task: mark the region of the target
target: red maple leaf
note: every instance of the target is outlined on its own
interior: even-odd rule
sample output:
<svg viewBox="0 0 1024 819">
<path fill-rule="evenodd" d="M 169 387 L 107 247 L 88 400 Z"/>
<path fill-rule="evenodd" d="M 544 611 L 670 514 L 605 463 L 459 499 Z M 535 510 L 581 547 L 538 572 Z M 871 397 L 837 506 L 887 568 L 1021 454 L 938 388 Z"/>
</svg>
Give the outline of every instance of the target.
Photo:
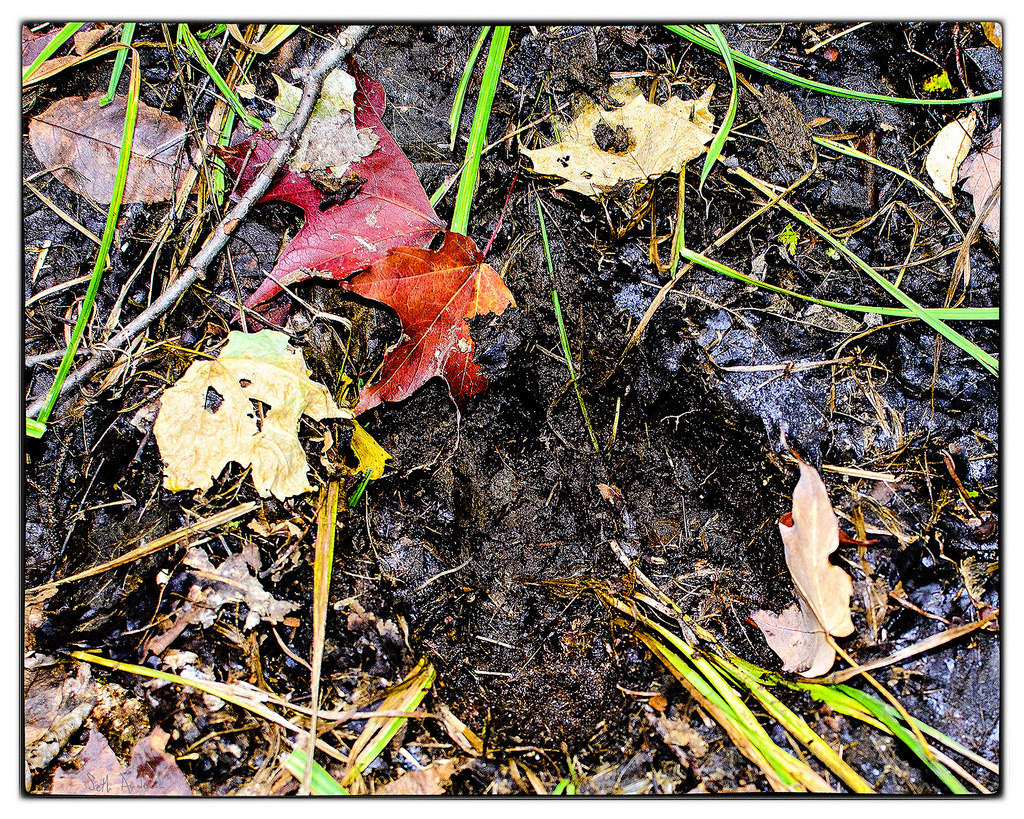
<svg viewBox="0 0 1024 819">
<path fill-rule="evenodd" d="M 381 121 L 385 103 L 383 88 L 351 62 L 348 69 L 356 79 L 355 127 L 372 129 L 378 139 L 376 150 L 348 168 L 351 173 L 366 180 L 357 194 L 346 202 L 320 209 L 327 196 L 315 187 L 308 177 L 287 168 L 281 172 L 260 201 L 283 201 L 299 206 L 306 216 L 303 226 L 285 248 L 267 279 L 246 302 L 248 306 L 259 304 L 281 292 L 278 283 L 290 284 L 318 275 L 339 280 L 375 262 L 396 247 L 425 247 L 444 225 L 432 208 L 411 164 Z M 239 193 L 243 193 L 274 151 L 278 141 L 258 133 L 220 155 L 237 175 Z"/>
<path fill-rule="evenodd" d="M 470 335 L 467 319 L 489 313 L 501 314 L 508 306 L 515 306 L 514 298 L 497 272 L 485 262 L 472 240 L 460 234 L 446 232 L 443 246 L 437 251 L 415 248 L 393 249 L 385 258 L 339 285 L 343 288 L 364 297 L 387 305 L 396 311 L 403 325 L 403 337 L 385 355 L 378 380 L 361 391 L 354 412 L 359 415 L 385 401 L 402 401 L 432 377 L 440 376 L 446 380 L 453 399 L 461 406 L 471 396 L 484 390 L 488 383 L 473 360 L 474 343 Z"/>
</svg>

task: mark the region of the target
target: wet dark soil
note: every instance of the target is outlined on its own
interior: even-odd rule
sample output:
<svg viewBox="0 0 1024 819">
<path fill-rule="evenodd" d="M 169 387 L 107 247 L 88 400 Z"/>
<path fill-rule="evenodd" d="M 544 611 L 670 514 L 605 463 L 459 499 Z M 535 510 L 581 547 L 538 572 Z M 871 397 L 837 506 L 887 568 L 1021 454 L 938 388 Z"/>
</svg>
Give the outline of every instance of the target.
<svg viewBox="0 0 1024 819">
<path fill-rule="evenodd" d="M 520 792 L 511 759 L 557 782 L 574 764 L 591 792 L 677 792 L 769 786 L 712 721 L 704 720 L 669 674 L 585 588 L 596 581 L 627 594 L 633 581 L 609 544 L 613 539 L 647 576 L 733 651 L 770 669 L 780 665 L 746 615 L 756 608 L 780 610 L 794 598 L 775 521 L 787 510 L 795 476 L 780 437 L 821 469 L 845 529 L 878 542 L 841 548 L 839 562 L 855 577 L 854 634 L 843 646 L 862 662 L 883 657 L 999 604 L 999 379 L 923 325 L 797 302 L 694 267 L 654 313 L 641 342 L 621 357 L 626 343 L 668 275 L 650 262 L 651 235 L 672 236 L 676 196 L 674 178 L 604 203 L 556 190 L 521 161 L 518 148 L 551 143 L 546 112 L 583 94 L 600 101 L 613 77 L 632 75 L 653 100 L 696 97 L 713 82 L 716 121 L 728 102 L 729 81 L 715 56 L 658 27 L 514 26 L 492 116 L 469 233 L 482 248 L 495 235 L 487 261 L 504 276 L 519 308 L 473 320 L 472 333 L 491 387 L 459 412 L 439 381 L 359 419 L 394 459 L 386 476 L 371 483 L 338 531 L 324 661 L 328 705 L 364 704 L 425 656 L 439 672 L 428 710 L 442 702 L 484 740 L 484 753 L 454 777 L 451 793 Z M 261 501 L 252 519 L 204 541 L 216 561 L 253 542 L 262 558 L 261 583 L 277 598 L 299 603 L 297 626 L 244 630 L 245 606 L 221 609 L 214 626 L 189 625 L 173 643 L 219 680 L 248 681 L 306 704 L 309 672 L 289 655 L 310 655 L 314 497 L 262 501 L 239 470 L 230 467 L 206 496 L 167 493 L 151 428 L 154 401 L 200 351 L 221 340 L 234 311 L 222 301 L 255 290 L 300 215 L 281 205 L 260 206 L 231 240 L 232 267 L 220 262 L 149 335 L 157 346 L 61 408 L 42 441 L 26 440 L 24 582 L 29 588 L 109 560 L 133 546 L 244 500 Z M 826 97 L 741 71 L 755 91 L 743 93 L 727 160 L 772 183 L 789 184 L 813 168 L 792 199 L 846 239 L 848 248 L 879 269 L 930 258 L 905 270 L 903 290 L 926 305 L 941 305 L 957 256 L 940 253 L 959 241 L 932 203 L 899 178 L 811 146 L 799 125 L 819 120 L 814 135 L 853 135 L 883 161 L 922 177 L 923 145 L 962 107 L 899 106 Z M 1001 88 L 998 54 L 976 25 L 885 23 L 857 30 L 808 55 L 806 49 L 844 25 L 724 25 L 728 41 L 743 52 L 819 82 L 899 96 L 919 96 L 922 80 L 947 67 L 957 97 Z M 478 28 L 381 26 L 358 48 L 358 60 L 388 93 L 387 125 L 431 194 L 459 168 L 476 90 L 472 91 L 455 153 L 448 151 L 448 113 Z M 56 661 L 75 647 L 166 670 L 166 659 L 146 652 L 146 639 L 181 606 L 193 578 L 177 547 L 91 579 L 58 587 L 25 640 Z M 1000 635 L 985 632 L 878 673 L 910 712 L 991 760 L 1000 759 Z M 140 697 L 199 793 L 234 793 L 275 765 L 278 748 L 257 720 L 230 706 L 213 711 L 199 694 L 95 669 Z M 778 238 L 794 220 L 772 209 L 711 255 L 739 271 L 825 300 L 891 306 L 888 296 L 804 230 L 794 250 Z M 296 287 L 303 300 L 353 320 L 352 340 L 318 326 L 295 335 L 317 380 L 336 386 L 342 361 L 368 378 L 401 329 L 393 316 L 346 299 L 331 284 L 309 282 Z M 938 793 L 940 786 L 901 746 L 794 695 L 787 700 L 883 793 Z M 89 272 L 95 246 L 24 189 L 25 297 Z M 700 251 L 757 209 L 762 199 L 721 167 L 698 189 L 696 170 L 686 176 L 686 244 Z M 127 206 L 95 315 L 105 320 L 166 214 L 159 207 Z M 196 101 L 163 47 L 144 51 L 151 104 L 203 123 L 210 99 Z M 25 309 L 25 356 L 61 350 L 74 296 L 64 292 Z M 706 756 L 683 767 L 643 711 L 655 692 L 710 742 Z M 1000 251 L 983 238 L 972 247 L 964 306 L 999 305 Z M 586 425 L 562 355 L 537 217 L 537 195 L 546 209 L 559 300 L 591 429 Z M 302 436 L 318 485 L 345 451 L 343 426 L 303 422 Z M 26 96 L 26 120 L 54 99 L 104 86 L 106 72 L 76 71 Z M 97 235 L 106 215 L 43 174 L 33 184 Z M 405 745 L 423 762 L 453 750 L 438 720 L 426 720 L 406 732 Z M 125 314 L 140 310 L 169 268 L 169 247 L 129 286 Z M 321 50 L 328 25 L 297 33 L 287 58 L 302 64 Z M 999 324 L 961 321 L 956 328 L 989 352 L 999 351 Z M 25 366 L 25 396 L 47 389 L 56 362 Z M 405 764 L 394 746 L 367 775 L 383 783 Z M 999 103 L 976 104 L 986 134 L 1001 118 Z M 274 97 L 268 63 L 252 70 L 258 94 Z M 969 199 L 957 198 L 954 214 L 965 226 L 974 218 Z M 306 329 L 309 311 L 294 307 L 286 327 Z M 25 141 L 23 176 L 41 171 Z M 340 445 L 320 458 L 327 427 Z M 436 207 L 447 221 L 455 198 L 451 192 Z M 45 266 L 35 269 L 42 240 L 51 240 Z M 999 778 L 971 768 L 991 788 Z M 833 362 L 795 370 L 789 362 Z M 361 722 L 338 728 L 354 738 Z M 44 792 L 52 769 L 34 780 Z"/>
</svg>

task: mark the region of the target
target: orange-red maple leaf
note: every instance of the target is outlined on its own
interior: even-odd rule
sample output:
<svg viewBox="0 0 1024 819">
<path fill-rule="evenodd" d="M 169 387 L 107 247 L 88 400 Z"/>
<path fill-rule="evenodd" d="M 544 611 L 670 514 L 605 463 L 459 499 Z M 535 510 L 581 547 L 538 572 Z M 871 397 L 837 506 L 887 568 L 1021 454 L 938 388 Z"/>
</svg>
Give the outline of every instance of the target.
<svg viewBox="0 0 1024 819">
<path fill-rule="evenodd" d="M 441 376 L 447 383 L 453 399 L 461 406 L 471 396 L 484 390 L 488 383 L 473 360 L 474 343 L 470 335 L 467 319 L 490 313 L 499 314 L 516 302 L 499 274 L 485 262 L 472 240 L 462 235 L 448 232 L 440 249 L 436 251 L 414 248 L 393 249 L 385 258 L 340 284 L 343 288 L 371 300 L 383 303 L 396 311 L 403 325 L 403 337 L 385 355 L 378 380 L 362 390 L 354 410 L 357 415 L 376 406 L 383 401 L 402 401 L 432 377 Z"/>
</svg>

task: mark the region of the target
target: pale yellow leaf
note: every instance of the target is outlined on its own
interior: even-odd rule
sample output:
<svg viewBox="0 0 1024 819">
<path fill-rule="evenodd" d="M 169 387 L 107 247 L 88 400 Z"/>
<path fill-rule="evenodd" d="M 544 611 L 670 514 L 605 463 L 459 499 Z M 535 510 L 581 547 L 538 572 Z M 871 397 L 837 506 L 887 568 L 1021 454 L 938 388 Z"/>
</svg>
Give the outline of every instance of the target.
<svg viewBox="0 0 1024 819">
<path fill-rule="evenodd" d="M 949 200 L 953 198 L 952 185 L 957 181 L 960 166 L 971 147 L 971 139 L 977 123 L 977 114 L 973 111 L 967 115 L 951 122 L 941 129 L 933 141 L 925 163 L 925 167 L 937 191 Z"/>
<path fill-rule="evenodd" d="M 534 150 L 524 149 L 523 153 L 531 160 L 536 173 L 566 179 L 560 188 L 596 197 L 624 181 L 641 184 L 665 174 L 680 172 L 688 161 L 700 155 L 713 137 L 713 117 L 708 110 L 711 88 L 699 100 L 685 101 L 672 96 L 663 106 L 649 103 L 643 95 L 636 91 L 621 107 L 607 112 L 588 101 L 573 121 L 562 127 L 563 140 L 556 145 Z M 603 142 L 614 150 L 602 150 L 595 133 L 599 128 L 609 137 Z"/>
<path fill-rule="evenodd" d="M 829 557 L 839 546 L 838 521 L 832 508 L 825 485 L 814 468 L 800 460 L 799 465 L 801 475 L 793 494 L 792 526 L 780 520 L 779 527 L 784 544 L 786 563 L 796 587 L 798 602 L 778 615 L 763 611 L 754 612 L 751 617 L 764 634 L 770 646 L 784 661 L 784 670 L 798 672 L 807 677 L 819 676 L 828 672 L 835 660 L 835 653 L 826 636 L 841 637 L 853 633 L 854 628 L 850 613 L 850 601 L 853 591 L 852 579 L 841 568 L 830 563 Z"/>
<path fill-rule="evenodd" d="M 230 461 L 252 469 L 252 479 L 260 495 L 282 499 L 312 490 L 307 478 L 308 465 L 297 435 L 299 418 L 304 414 L 319 421 L 328 417 L 352 418 L 351 413 L 338 407 L 325 387 L 310 380 L 301 351 L 289 347 L 287 335 L 268 330 L 253 334 L 232 332 L 218 360 L 195 362 L 177 383 L 164 393 L 154 431 L 165 465 L 164 486 L 172 491 L 209 488 Z M 259 426 L 253 400 L 270 406 Z"/>
</svg>

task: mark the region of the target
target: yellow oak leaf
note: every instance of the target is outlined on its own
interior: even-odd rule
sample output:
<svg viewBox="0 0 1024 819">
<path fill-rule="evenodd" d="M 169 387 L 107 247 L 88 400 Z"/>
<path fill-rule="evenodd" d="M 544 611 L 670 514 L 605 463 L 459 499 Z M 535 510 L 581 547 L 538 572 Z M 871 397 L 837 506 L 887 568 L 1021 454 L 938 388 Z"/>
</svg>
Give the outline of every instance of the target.
<svg viewBox="0 0 1024 819">
<path fill-rule="evenodd" d="M 172 491 L 209 488 L 230 461 L 252 469 L 252 479 L 260 496 L 282 499 L 312 490 L 307 478 L 308 465 L 297 434 L 300 416 L 304 414 L 319 421 L 329 417 L 352 418 L 352 413 L 338 407 L 326 387 L 309 379 L 302 353 L 289 345 L 287 335 L 267 329 L 255 334 L 232 332 L 218 359 L 194 362 L 182 378 L 164 393 L 153 430 L 165 465 L 164 486 Z M 260 424 L 255 401 L 269 406 Z"/>
<path fill-rule="evenodd" d="M 524 149 L 523 153 L 531 160 L 536 173 L 566 179 L 559 189 L 576 191 L 595 198 L 624 181 L 641 184 L 667 173 L 679 173 L 688 161 L 700 155 L 713 136 L 713 118 L 708 107 L 713 86 L 698 100 L 684 101 L 673 96 L 662 105 L 651 104 L 636 88 L 612 87 L 612 96 L 624 103 L 617 109 L 606 112 L 588 100 L 574 120 L 562 127 L 562 141 L 555 145 L 535 150 Z"/>
</svg>

